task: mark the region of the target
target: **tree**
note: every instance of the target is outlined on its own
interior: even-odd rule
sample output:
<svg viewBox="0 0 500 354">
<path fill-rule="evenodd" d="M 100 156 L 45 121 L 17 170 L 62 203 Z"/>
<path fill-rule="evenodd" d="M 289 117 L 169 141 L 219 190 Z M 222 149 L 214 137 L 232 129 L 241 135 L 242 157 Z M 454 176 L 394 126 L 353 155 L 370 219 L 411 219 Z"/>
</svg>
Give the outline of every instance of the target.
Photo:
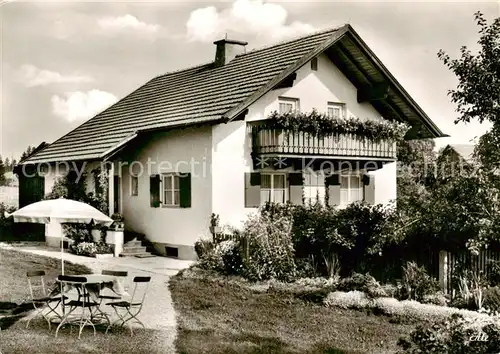
<svg viewBox="0 0 500 354">
<path fill-rule="evenodd" d="M 24 160 L 25 159 L 33 152 L 34 148 L 33 146 L 32 148 L 30 144 L 27 149 L 21 154 L 20 160 Z"/>
<path fill-rule="evenodd" d="M 2 186 L 6 184 L 5 172 L 6 172 L 4 163 L 3 162 L 1 155 L 0 158 L 0 186 Z"/>
<path fill-rule="evenodd" d="M 5 168 L 6 171 L 8 172 L 12 171 L 12 166 L 9 158 L 7 157 L 4 162 Z"/>
<path fill-rule="evenodd" d="M 438 53 L 438 57 L 456 76 L 459 82 L 455 90 L 450 90 L 451 101 L 457 105 L 456 111 L 460 116 L 455 120 L 456 124 L 460 122 L 467 123 L 474 121 L 481 123 L 488 122 L 492 124 L 492 129 L 481 137 L 475 153 L 483 167 L 490 170 L 500 168 L 500 32 L 500 18 L 494 19 L 490 25 L 481 12 L 476 12 L 474 17 L 479 29 L 480 38 L 478 42 L 480 48 L 477 54 L 473 54 L 465 45 L 460 48 L 461 58 L 453 59 L 441 49 Z"/>
<path fill-rule="evenodd" d="M 479 51 L 475 56 L 466 46 L 461 46 L 461 58 L 452 60 L 442 49 L 438 53 L 438 57 L 457 77 L 459 81 L 457 89 L 448 91 L 452 101 L 457 104 L 457 111 L 460 115 L 455 122 L 463 122 L 468 123 L 472 120 L 476 120 L 480 123 L 487 121 L 491 122 L 496 128 L 500 128 L 500 18 L 496 18 L 489 26 L 482 12 L 476 12 L 474 17 L 479 29 L 480 38 L 478 43 L 481 47 Z"/>
</svg>

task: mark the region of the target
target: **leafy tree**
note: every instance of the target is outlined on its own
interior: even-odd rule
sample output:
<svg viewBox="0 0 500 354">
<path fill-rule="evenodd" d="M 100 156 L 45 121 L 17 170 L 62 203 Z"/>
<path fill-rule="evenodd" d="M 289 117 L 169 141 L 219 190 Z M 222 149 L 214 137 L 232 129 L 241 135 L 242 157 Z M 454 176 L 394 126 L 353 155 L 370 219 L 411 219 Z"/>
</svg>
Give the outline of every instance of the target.
<svg viewBox="0 0 500 354">
<path fill-rule="evenodd" d="M 481 12 L 476 12 L 474 17 L 479 29 L 480 38 L 478 42 L 480 48 L 477 54 L 473 54 L 466 46 L 460 47 L 461 56 L 457 59 L 453 59 L 441 49 L 438 53 L 438 57 L 456 76 L 459 82 L 455 90 L 450 90 L 451 101 L 458 105 L 456 110 L 459 116 L 454 123 L 476 121 L 480 123 L 487 122 L 492 123 L 492 129 L 481 137 L 475 152 L 483 167 L 490 171 L 500 167 L 500 32 L 500 18 L 494 19 L 490 25 Z"/>
</svg>

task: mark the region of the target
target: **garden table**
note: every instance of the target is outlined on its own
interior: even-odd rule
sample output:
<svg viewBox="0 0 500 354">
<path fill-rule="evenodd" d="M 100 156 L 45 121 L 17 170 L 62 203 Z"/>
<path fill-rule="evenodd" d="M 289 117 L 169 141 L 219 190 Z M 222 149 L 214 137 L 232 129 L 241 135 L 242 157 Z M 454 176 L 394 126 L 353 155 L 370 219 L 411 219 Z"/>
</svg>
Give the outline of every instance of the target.
<svg viewBox="0 0 500 354">
<path fill-rule="evenodd" d="M 107 288 L 122 297 L 130 296 L 125 290 L 124 286 L 119 277 L 111 275 L 95 274 L 82 274 L 78 277 L 84 277 L 88 280 L 85 286 L 93 301 L 99 300 L 100 290 Z M 75 288 L 75 285 L 63 282 L 63 286 L 62 293 L 66 293 L 70 291 Z M 61 288 L 59 287 L 52 292 L 56 292 Z"/>
</svg>

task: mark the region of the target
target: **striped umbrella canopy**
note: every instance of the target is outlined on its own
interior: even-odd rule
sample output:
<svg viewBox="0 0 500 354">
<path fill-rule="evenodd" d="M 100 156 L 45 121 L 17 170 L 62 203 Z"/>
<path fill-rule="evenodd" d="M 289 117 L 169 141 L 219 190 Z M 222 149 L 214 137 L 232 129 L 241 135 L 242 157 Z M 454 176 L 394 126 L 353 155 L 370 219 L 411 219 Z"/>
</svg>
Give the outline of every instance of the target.
<svg viewBox="0 0 500 354">
<path fill-rule="evenodd" d="M 45 200 L 33 203 L 22 208 L 10 214 L 5 213 L 7 217 L 13 216 L 14 222 L 25 223 L 36 223 L 47 224 L 55 222 L 60 224 L 65 223 L 69 223 L 96 224 L 105 226 L 109 226 L 113 223 L 112 219 L 95 208 L 85 203 L 69 199 L 59 198 L 61 199 Z M 61 242 L 62 273 L 64 274 L 63 243 Z"/>
</svg>

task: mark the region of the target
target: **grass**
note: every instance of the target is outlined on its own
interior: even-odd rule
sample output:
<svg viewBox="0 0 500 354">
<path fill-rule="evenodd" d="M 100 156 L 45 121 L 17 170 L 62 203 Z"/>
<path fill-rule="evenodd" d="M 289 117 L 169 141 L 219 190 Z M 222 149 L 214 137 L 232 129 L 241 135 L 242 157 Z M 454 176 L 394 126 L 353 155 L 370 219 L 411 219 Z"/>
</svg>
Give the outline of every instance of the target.
<svg viewBox="0 0 500 354">
<path fill-rule="evenodd" d="M 398 349 L 396 345 L 398 338 L 409 333 L 415 325 L 399 323 L 391 323 L 389 317 L 353 310 L 330 308 L 300 300 L 290 294 L 257 291 L 229 282 L 183 276 L 181 273 L 171 279 L 170 286 L 175 309 L 178 315 L 178 335 L 176 341 L 176 347 L 179 353 L 300 353 L 308 354 L 373 353 L 393 353 Z"/>
<path fill-rule="evenodd" d="M 154 353 L 163 354 L 173 352 L 170 346 L 172 333 L 165 331 L 134 329 L 134 334 L 132 338 L 128 329 L 114 329 L 105 335 L 105 328 L 99 328 L 94 338 L 92 329 L 86 326 L 79 341 L 78 336 L 78 328 L 71 330 L 65 326 L 59 331 L 58 338 L 54 337 L 54 325 L 50 333 L 47 324 L 44 319 L 35 319 L 31 321 L 29 329 L 25 329 L 25 320 L 20 316 L 16 316 L 17 323 L 7 323 L 11 326 L 7 328 L 0 324 L 0 352 L 5 354 L 26 353 L 48 354 L 79 353 L 109 353 L 114 354 L 133 353 L 137 354 L 146 353 Z M 27 300 L 29 291 L 26 279 L 26 271 L 43 268 L 47 273 L 47 278 L 53 283 L 56 276 L 60 274 L 61 264 L 59 260 L 25 253 L 9 249 L 0 249 L 0 304 L 12 303 L 21 304 Z M 87 267 L 65 262 L 65 274 L 73 274 L 92 273 Z"/>
<path fill-rule="evenodd" d="M 0 302 L 7 302 L 21 304 L 29 301 L 29 290 L 25 272 L 33 270 L 45 270 L 46 274 L 45 280 L 49 287 L 54 285 L 56 277 L 61 273 L 61 261 L 56 259 L 31 254 L 11 249 L 0 249 L 0 273 L 2 286 L 0 288 Z M 92 272 L 87 266 L 74 264 L 65 261 L 65 274 L 87 274 Z"/>
</svg>

